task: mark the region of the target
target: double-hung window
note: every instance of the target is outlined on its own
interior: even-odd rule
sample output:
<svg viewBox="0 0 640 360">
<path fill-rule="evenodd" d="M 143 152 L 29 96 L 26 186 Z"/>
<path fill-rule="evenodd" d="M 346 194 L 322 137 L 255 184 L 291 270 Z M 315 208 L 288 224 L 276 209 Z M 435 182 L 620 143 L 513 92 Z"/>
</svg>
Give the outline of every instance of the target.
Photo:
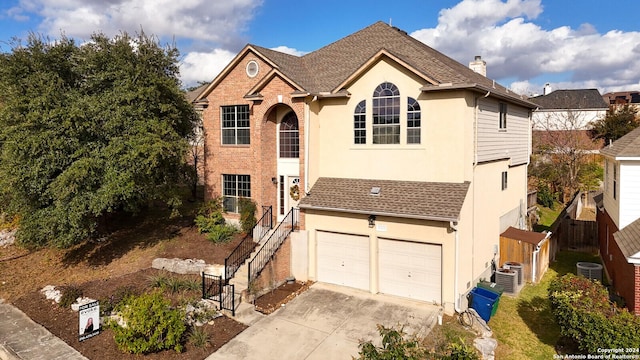
<svg viewBox="0 0 640 360">
<path fill-rule="evenodd" d="M 223 207 L 225 211 L 233 213 L 238 213 L 239 199 L 242 198 L 251 198 L 251 188 L 250 175 L 241 175 L 223 174 Z"/>
<path fill-rule="evenodd" d="M 505 103 L 499 103 L 499 129 L 502 130 L 506 130 L 507 128 L 507 104 Z"/>
<path fill-rule="evenodd" d="M 246 145 L 250 144 L 250 132 L 249 109 L 249 105 L 235 105 L 231 106 L 221 106 L 222 134 L 222 145 Z"/>
<path fill-rule="evenodd" d="M 386 82 L 381 84 L 375 89 L 372 100 L 373 124 L 373 144 L 400 144 L 400 94 L 398 88 L 392 83 Z"/>
</svg>

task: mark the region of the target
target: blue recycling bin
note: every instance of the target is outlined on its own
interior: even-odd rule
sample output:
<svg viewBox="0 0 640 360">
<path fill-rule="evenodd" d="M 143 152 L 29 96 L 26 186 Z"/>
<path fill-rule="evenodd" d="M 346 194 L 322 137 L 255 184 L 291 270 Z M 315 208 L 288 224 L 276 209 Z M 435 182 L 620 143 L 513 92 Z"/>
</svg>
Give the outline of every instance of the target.
<svg viewBox="0 0 640 360">
<path fill-rule="evenodd" d="M 499 299 L 500 295 L 494 292 L 478 287 L 474 287 L 470 293 L 471 306 L 480 316 L 485 322 L 488 322 L 497 309 Z"/>
</svg>

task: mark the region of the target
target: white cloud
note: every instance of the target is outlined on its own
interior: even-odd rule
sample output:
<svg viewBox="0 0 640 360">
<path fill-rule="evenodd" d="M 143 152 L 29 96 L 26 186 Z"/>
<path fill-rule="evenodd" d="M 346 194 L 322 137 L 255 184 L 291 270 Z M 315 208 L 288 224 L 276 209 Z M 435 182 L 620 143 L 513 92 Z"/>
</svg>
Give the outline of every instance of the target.
<svg viewBox="0 0 640 360">
<path fill-rule="evenodd" d="M 215 49 L 211 52 L 191 52 L 186 55 L 181 62 L 180 66 L 181 80 L 186 87 L 194 85 L 200 81 L 212 81 L 233 58 L 236 54 L 226 50 L 220 49 Z"/>
<path fill-rule="evenodd" d="M 279 47 L 271 48 L 271 50 L 273 50 L 278 51 L 284 53 L 297 56 L 302 56 L 306 54 L 306 52 L 302 51 L 292 48 L 285 46 L 277 46 Z"/>
<path fill-rule="evenodd" d="M 582 24 L 577 30 L 566 26 L 545 30 L 533 22 L 544 11 L 540 0 L 463 0 L 455 6 L 441 11 L 436 28 L 414 31 L 412 36 L 465 64 L 472 60 L 475 55 L 481 55 L 487 63 L 488 76 L 497 79 L 516 78 L 510 87 L 520 93 L 541 92 L 543 84 L 530 83 L 528 79 L 543 77 L 546 73 L 551 78 L 563 73 L 568 81 L 553 84 L 555 88 L 567 88 L 594 87 L 603 92 L 613 89 L 640 89 L 637 85 L 640 81 L 640 32 L 611 31 L 601 35 L 591 24 Z"/>
<path fill-rule="evenodd" d="M 87 38 L 93 33 L 99 31 L 111 36 L 121 31 L 136 32 L 142 29 L 146 32 L 164 38 L 183 38 L 215 42 L 221 44 L 231 44 L 237 42 L 247 22 L 252 19 L 255 9 L 261 5 L 262 0 L 233 0 L 217 1 L 195 0 L 20 0 L 20 8 L 44 17 L 39 29 L 49 35 L 58 35 L 62 30 L 68 37 Z"/>
</svg>

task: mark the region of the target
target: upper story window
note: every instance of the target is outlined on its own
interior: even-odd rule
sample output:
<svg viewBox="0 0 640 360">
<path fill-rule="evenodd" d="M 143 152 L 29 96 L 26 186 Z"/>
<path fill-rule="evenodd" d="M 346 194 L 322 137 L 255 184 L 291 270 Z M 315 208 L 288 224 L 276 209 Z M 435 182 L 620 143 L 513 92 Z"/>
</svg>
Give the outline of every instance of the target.
<svg viewBox="0 0 640 360">
<path fill-rule="evenodd" d="M 354 113 L 354 144 L 366 144 L 366 100 L 362 100 L 356 107 Z"/>
<path fill-rule="evenodd" d="M 507 128 L 507 104 L 505 103 L 499 103 L 499 129 L 502 130 L 506 130 Z"/>
<path fill-rule="evenodd" d="M 222 130 L 222 145 L 246 145 L 250 144 L 250 133 L 249 110 L 249 105 L 236 105 L 232 106 L 221 106 Z"/>
<path fill-rule="evenodd" d="M 398 88 L 392 83 L 386 82 L 381 84 L 374 90 L 372 110 L 373 116 L 373 144 L 400 144 L 400 94 Z"/>
<path fill-rule="evenodd" d="M 420 144 L 421 140 L 420 134 L 421 120 L 421 115 L 419 103 L 413 98 L 409 97 L 407 105 L 407 144 Z"/>
<path fill-rule="evenodd" d="M 279 134 L 279 150 L 280 158 L 299 158 L 299 134 L 298 119 L 293 111 L 286 114 L 280 123 Z"/>
<path fill-rule="evenodd" d="M 506 190 L 507 189 L 508 181 L 508 175 L 507 171 L 503 171 L 502 173 L 501 180 L 501 188 L 502 190 Z"/>
<path fill-rule="evenodd" d="M 613 165 L 613 198 L 616 199 L 617 199 L 617 165 L 615 162 Z"/>
</svg>

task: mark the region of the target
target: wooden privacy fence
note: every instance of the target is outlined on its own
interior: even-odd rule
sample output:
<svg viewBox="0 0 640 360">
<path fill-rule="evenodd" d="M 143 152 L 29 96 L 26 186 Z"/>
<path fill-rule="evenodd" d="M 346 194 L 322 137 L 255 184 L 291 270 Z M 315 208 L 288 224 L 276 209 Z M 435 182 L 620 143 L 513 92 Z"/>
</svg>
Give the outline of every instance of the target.
<svg viewBox="0 0 640 360">
<path fill-rule="evenodd" d="M 577 220 L 566 217 L 561 220 L 556 231 L 557 231 L 558 243 L 560 248 L 567 249 L 585 251 L 596 251 L 598 248 L 598 229 L 597 222 L 593 221 L 585 221 Z"/>
</svg>

